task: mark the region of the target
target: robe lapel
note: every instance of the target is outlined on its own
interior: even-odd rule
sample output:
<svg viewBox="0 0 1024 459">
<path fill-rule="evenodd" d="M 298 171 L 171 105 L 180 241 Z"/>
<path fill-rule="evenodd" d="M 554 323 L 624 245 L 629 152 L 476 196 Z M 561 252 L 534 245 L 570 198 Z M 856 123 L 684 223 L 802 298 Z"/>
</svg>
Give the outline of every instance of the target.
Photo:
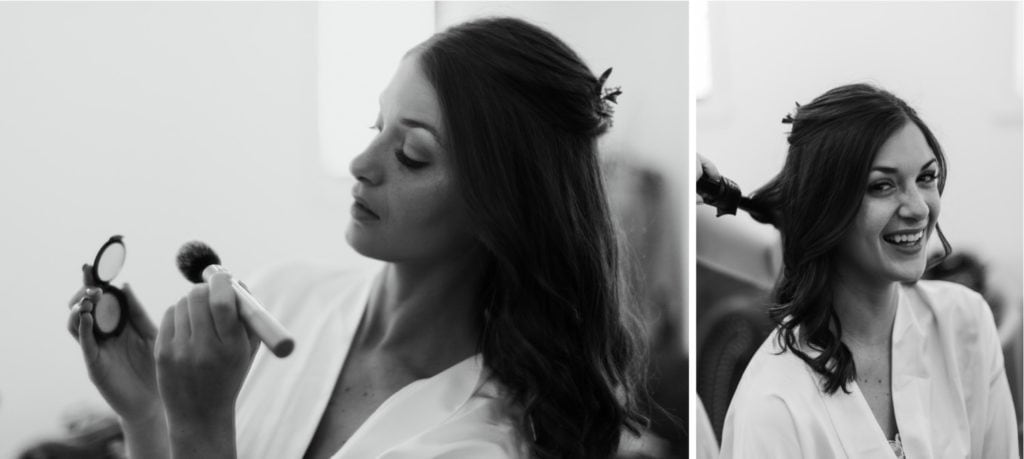
<svg viewBox="0 0 1024 459">
<path fill-rule="evenodd" d="M 885 436 L 874 417 L 858 385 L 854 381 L 848 384 L 849 394 L 840 390 L 830 396 L 820 391 L 819 395 L 822 399 L 829 417 L 840 441 L 843 450 L 849 458 L 864 458 L 893 459 L 895 456 L 887 442 Z M 808 367 L 807 371 L 811 372 L 817 382 L 818 376 Z"/>
<path fill-rule="evenodd" d="M 932 448 L 932 425 L 933 421 L 931 400 L 932 388 L 926 364 L 928 353 L 926 336 L 922 325 L 916 316 L 914 300 L 919 300 L 913 292 L 901 286 L 900 295 L 893 333 L 892 352 L 892 365 L 893 371 L 892 386 L 894 410 L 904 449 L 908 458 L 924 458 L 937 457 Z"/>
<path fill-rule="evenodd" d="M 373 413 L 332 458 L 337 459 L 360 459 L 377 457 L 386 451 L 441 423 L 466 403 L 485 380 L 481 355 L 468 358 L 432 377 L 411 383 L 391 396 Z"/>
<path fill-rule="evenodd" d="M 238 445 L 239 457 L 284 458 L 298 458 L 303 456 L 316 430 L 348 352 L 353 338 L 366 306 L 372 282 L 366 282 L 365 286 L 347 291 L 341 295 L 306 301 L 306 305 L 323 305 L 321 311 L 306 311 L 287 327 L 296 335 L 296 348 L 288 358 L 278 359 L 261 347 L 240 394 L 236 425 L 245 426 L 239 432 Z"/>
</svg>

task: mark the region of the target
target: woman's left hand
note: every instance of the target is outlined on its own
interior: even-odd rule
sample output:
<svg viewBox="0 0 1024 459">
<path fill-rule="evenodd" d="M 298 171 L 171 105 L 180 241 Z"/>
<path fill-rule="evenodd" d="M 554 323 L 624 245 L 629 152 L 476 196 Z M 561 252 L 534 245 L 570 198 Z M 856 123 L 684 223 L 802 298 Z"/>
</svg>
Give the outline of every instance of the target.
<svg viewBox="0 0 1024 459">
<path fill-rule="evenodd" d="M 245 327 L 239 316 L 236 297 L 227 273 L 218 273 L 211 277 L 209 283 L 196 285 L 190 293 L 165 313 L 159 332 L 155 348 L 158 389 L 166 411 L 171 440 L 172 455 L 176 457 L 234 457 L 234 430 L 235 402 L 260 342 Z"/>
</svg>

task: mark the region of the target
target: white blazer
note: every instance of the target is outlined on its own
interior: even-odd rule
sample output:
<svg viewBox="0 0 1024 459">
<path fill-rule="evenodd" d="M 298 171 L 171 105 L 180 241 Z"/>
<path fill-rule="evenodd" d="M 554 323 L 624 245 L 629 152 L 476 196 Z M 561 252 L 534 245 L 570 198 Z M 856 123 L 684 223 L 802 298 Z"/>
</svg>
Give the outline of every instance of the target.
<svg viewBox="0 0 1024 459">
<path fill-rule="evenodd" d="M 999 340 L 990 308 L 978 294 L 960 285 L 934 281 L 922 281 L 901 286 L 893 332 L 892 355 L 892 394 L 895 416 L 907 459 L 954 458 L 993 459 L 1018 458 L 1017 427 Z M 847 384 L 849 395 L 840 390 L 831 396 L 822 393 L 819 376 L 791 351 L 780 354 L 776 342 L 777 329 L 756 352 L 745 372 L 730 405 L 724 425 L 721 458 L 895 458 L 855 380 Z"/>
<path fill-rule="evenodd" d="M 254 283 L 254 293 L 290 332 L 296 341 L 295 351 L 287 358 L 278 359 L 261 346 L 238 397 L 236 415 L 237 449 L 239 458 L 302 458 L 318 426 L 340 372 L 368 299 L 373 279 L 378 270 L 330 270 L 308 266 L 287 266 L 270 273 L 259 283 Z M 333 459 L 482 457 L 505 458 L 528 457 L 527 445 L 515 428 L 513 412 L 499 385 L 489 377 L 481 357 L 477 354 L 429 378 L 413 382 L 392 395 L 372 414 L 335 455 Z"/>
</svg>

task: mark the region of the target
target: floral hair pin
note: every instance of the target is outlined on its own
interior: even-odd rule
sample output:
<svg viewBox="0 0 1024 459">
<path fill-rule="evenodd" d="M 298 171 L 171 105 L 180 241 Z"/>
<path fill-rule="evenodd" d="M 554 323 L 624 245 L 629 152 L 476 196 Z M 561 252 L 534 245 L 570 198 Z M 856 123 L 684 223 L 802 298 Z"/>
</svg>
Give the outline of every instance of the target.
<svg viewBox="0 0 1024 459">
<path fill-rule="evenodd" d="M 610 120 L 614 112 L 614 108 L 611 104 L 617 104 L 617 97 L 622 94 L 621 87 L 618 86 L 605 88 L 604 86 L 613 69 L 610 67 L 602 73 L 598 79 L 596 95 L 599 102 L 598 115 L 602 117 Z"/>
<path fill-rule="evenodd" d="M 785 124 L 793 124 L 795 120 L 794 116 L 798 111 L 801 106 L 798 102 L 794 102 L 796 107 L 792 113 L 788 114 L 783 118 L 781 122 Z"/>
</svg>

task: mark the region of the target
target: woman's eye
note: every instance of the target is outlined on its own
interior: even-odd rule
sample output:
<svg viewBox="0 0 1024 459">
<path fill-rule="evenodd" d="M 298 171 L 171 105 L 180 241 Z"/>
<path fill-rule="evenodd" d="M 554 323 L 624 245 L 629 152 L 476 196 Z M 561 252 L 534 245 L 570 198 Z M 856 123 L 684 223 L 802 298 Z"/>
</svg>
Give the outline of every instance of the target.
<svg viewBox="0 0 1024 459">
<path fill-rule="evenodd" d="M 876 182 L 869 185 L 868 190 L 873 193 L 883 193 L 890 190 L 895 187 L 892 183 L 885 181 L 881 182 Z"/>
<path fill-rule="evenodd" d="M 925 173 L 918 177 L 918 181 L 925 183 L 931 183 L 935 182 L 938 178 L 938 173 L 934 171 L 930 171 Z"/>
<path fill-rule="evenodd" d="M 415 160 L 406 155 L 403 150 L 400 149 L 395 151 L 395 156 L 398 161 L 403 165 L 411 169 L 420 169 L 428 165 L 428 163 L 423 161 Z"/>
</svg>

